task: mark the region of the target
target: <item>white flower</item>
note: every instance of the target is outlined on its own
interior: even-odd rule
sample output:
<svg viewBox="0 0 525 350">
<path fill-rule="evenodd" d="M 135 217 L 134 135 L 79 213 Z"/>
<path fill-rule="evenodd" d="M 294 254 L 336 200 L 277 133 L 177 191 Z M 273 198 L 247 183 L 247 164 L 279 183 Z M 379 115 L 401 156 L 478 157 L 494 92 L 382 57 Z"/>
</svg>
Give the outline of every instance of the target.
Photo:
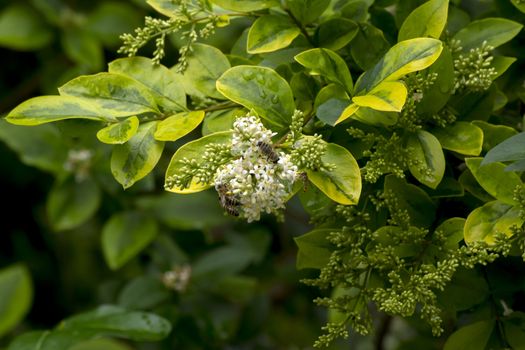
<svg viewBox="0 0 525 350">
<path fill-rule="evenodd" d="M 256 116 L 246 116 L 236 120 L 233 126 L 232 147 L 231 153 L 237 158 L 219 168 L 215 178 L 215 187 L 220 194 L 221 188 L 227 187 L 227 195 L 235 198 L 228 203 L 240 203 L 238 209 L 239 215 L 246 218 L 248 222 L 259 220 L 261 213 L 276 213 L 283 208 L 286 200 L 291 192 L 293 184 L 298 175 L 298 169 L 291 161 L 289 156 L 274 149 L 279 158 L 277 162 L 272 162 L 261 150 L 258 144 L 264 143 L 272 146 L 272 138 L 275 134 L 265 128 Z"/>
</svg>

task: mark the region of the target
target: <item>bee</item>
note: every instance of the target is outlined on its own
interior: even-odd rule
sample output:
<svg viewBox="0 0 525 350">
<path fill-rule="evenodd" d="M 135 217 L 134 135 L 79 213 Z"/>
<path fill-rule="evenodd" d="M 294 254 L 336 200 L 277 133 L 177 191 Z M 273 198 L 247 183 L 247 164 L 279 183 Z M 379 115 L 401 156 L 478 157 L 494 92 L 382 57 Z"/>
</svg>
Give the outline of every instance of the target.
<svg viewBox="0 0 525 350">
<path fill-rule="evenodd" d="M 241 214 L 239 210 L 241 203 L 237 196 L 231 193 L 230 187 L 226 184 L 219 184 L 217 187 L 217 191 L 219 195 L 220 203 L 223 209 L 230 215 L 237 217 Z"/>
<path fill-rule="evenodd" d="M 278 162 L 280 158 L 276 151 L 275 151 L 273 146 L 270 144 L 262 141 L 258 141 L 256 144 L 260 152 L 267 157 L 267 159 L 271 162 L 276 163 Z"/>
</svg>

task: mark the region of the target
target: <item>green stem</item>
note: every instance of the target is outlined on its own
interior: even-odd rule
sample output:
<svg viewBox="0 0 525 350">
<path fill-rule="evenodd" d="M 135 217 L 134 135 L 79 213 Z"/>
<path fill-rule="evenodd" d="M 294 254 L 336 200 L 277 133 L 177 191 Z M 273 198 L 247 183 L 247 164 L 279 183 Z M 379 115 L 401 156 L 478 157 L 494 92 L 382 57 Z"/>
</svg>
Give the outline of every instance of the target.
<svg viewBox="0 0 525 350">
<path fill-rule="evenodd" d="M 316 46 L 313 40 L 306 30 L 306 29 L 302 24 L 293 14 L 289 9 L 285 9 L 286 12 L 293 21 L 295 23 L 312 47 L 314 47 Z"/>
</svg>

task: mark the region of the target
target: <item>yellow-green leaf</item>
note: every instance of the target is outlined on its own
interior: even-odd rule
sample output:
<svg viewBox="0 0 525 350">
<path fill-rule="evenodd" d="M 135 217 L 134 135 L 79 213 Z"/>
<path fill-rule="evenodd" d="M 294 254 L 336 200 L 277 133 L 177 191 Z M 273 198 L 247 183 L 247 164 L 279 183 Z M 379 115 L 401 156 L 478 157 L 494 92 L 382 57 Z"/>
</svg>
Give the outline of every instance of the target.
<svg viewBox="0 0 525 350">
<path fill-rule="evenodd" d="M 9 331 L 21 321 L 29 310 L 31 306 L 33 295 L 33 291 L 31 279 L 29 272 L 25 266 L 21 265 L 14 265 L 0 270 L 0 337 Z"/>
<path fill-rule="evenodd" d="M 389 49 L 382 59 L 371 69 L 365 72 L 358 80 L 355 87 L 356 95 L 364 94 L 373 89 L 383 81 L 390 81 L 397 80 L 407 74 L 427 68 L 439 57 L 443 48 L 443 44 L 439 40 L 430 38 L 417 38 L 400 42 Z"/>
<path fill-rule="evenodd" d="M 347 92 L 351 93 L 353 89 L 353 81 L 348 67 L 345 61 L 336 53 L 329 49 L 315 48 L 300 53 L 294 57 L 295 60 L 305 67 L 309 69 L 311 74 L 320 75 L 333 82 L 341 85 Z"/>
<path fill-rule="evenodd" d="M 471 49 L 474 49 L 482 46 L 483 42 L 495 48 L 509 41 L 519 33 L 523 27 L 522 24 L 503 18 L 485 18 L 471 22 L 468 26 L 467 26 L 459 31 L 453 38 L 460 41 L 460 45 L 463 51 L 467 52 Z"/>
<path fill-rule="evenodd" d="M 336 120 L 334 125 L 336 125 L 347 119 L 353 115 L 358 111 L 360 107 L 355 103 L 351 103 L 347 108 L 345 108 L 337 120 Z"/>
<path fill-rule="evenodd" d="M 113 175 L 118 182 L 123 185 L 124 189 L 131 187 L 133 184 L 147 175 L 152 171 L 160 158 L 164 147 L 164 142 L 155 140 L 154 135 L 158 122 L 154 121 L 140 125 L 137 132 L 129 141 L 124 144 L 114 146 L 111 158 L 111 170 Z"/>
<path fill-rule="evenodd" d="M 117 121 L 113 117 L 109 116 L 101 111 L 98 106 L 90 102 L 80 98 L 72 96 L 41 96 L 27 100 L 16 107 L 7 115 L 6 120 L 12 124 L 23 125 L 35 125 L 62 120 L 75 118 L 96 120 L 103 121 Z"/>
<path fill-rule="evenodd" d="M 256 11 L 276 6 L 279 6 L 279 1 L 273 0 L 212 0 L 212 2 L 225 9 L 242 12 L 247 12 Z"/>
<path fill-rule="evenodd" d="M 489 244 L 494 244 L 496 234 L 504 234 L 509 237 L 515 234 L 511 227 L 515 226 L 519 227 L 523 224 L 523 220 L 520 215 L 520 208 L 506 204 L 499 201 L 491 201 L 471 212 L 467 218 L 465 225 L 464 239 L 467 244 L 483 241 Z"/>
<path fill-rule="evenodd" d="M 326 164 L 334 165 L 335 167 L 332 171 L 320 170 L 307 170 L 308 179 L 318 188 L 330 198 L 338 203 L 348 205 L 357 204 L 361 191 L 362 186 L 361 181 L 360 169 L 355 159 L 349 151 L 343 147 L 332 143 L 328 142 L 326 152 L 322 157 L 322 161 Z"/>
<path fill-rule="evenodd" d="M 175 141 L 184 136 L 196 128 L 201 123 L 204 118 L 205 112 L 203 111 L 194 111 L 190 112 L 183 112 L 169 117 L 159 123 L 154 135 L 155 139 L 162 141 Z"/>
<path fill-rule="evenodd" d="M 175 73 L 164 66 L 159 64 L 154 64 L 151 59 L 143 57 L 128 57 L 115 60 L 110 63 L 107 72 L 120 74 L 128 76 L 143 84 L 148 87 L 156 102 L 163 112 L 167 112 L 182 111 L 186 109 L 186 96 L 182 80 Z"/>
<path fill-rule="evenodd" d="M 352 101 L 357 105 L 363 107 L 368 107 L 380 111 L 385 111 L 400 112 L 405 103 L 407 96 L 407 90 L 404 83 L 396 81 L 384 81 L 365 95 L 353 97 Z"/>
<path fill-rule="evenodd" d="M 98 131 L 96 135 L 99 141 L 108 144 L 122 144 L 128 141 L 131 137 L 135 135 L 138 129 L 139 125 L 139 120 L 135 115 L 118 123 L 112 124 Z"/>
<path fill-rule="evenodd" d="M 211 187 L 211 183 L 202 183 L 197 181 L 197 179 L 192 179 L 188 188 L 179 188 L 171 185 L 170 178 L 175 175 L 179 175 L 184 165 L 183 160 L 187 159 L 191 160 L 195 159 L 198 165 L 202 163 L 206 146 L 210 144 L 227 144 L 231 143 L 232 131 L 226 131 L 211 134 L 185 144 L 178 149 L 173 156 L 166 172 L 165 190 L 172 192 L 185 194 L 199 192 Z"/>
<path fill-rule="evenodd" d="M 216 82 L 217 90 L 229 99 L 244 106 L 249 109 L 253 109 L 263 119 L 277 129 L 283 129 L 289 126 L 295 107 L 292 91 L 286 80 L 273 70 L 265 67 L 251 66 L 242 65 L 233 67 L 226 71 Z"/>
<path fill-rule="evenodd" d="M 260 17 L 253 23 L 248 32 L 247 51 L 252 54 L 271 52 L 284 48 L 290 45 L 293 40 L 300 34 L 300 30 L 288 17 L 275 15 L 266 15 Z"/>
<path fill-rule="evenodd" d="M 75 96 L 86 100 L 102 109 L 105 113 L 114 117 L 124 117 L 146 113 L 159 113 L 155 98 L 151 93 L 149 88 L 137 81 L 125 75 L 104 72 L 99 74 L 82 76 L 74 79 L 59 88 L 60 95 L 65 96 Z"/>
<path fill-rule="evenodd" d="M 479 157 L 480 158 L 470 158 L 466 159 L 466 164 L 481 187 L 495 198 L 504 203 L 511 205 L 516 205 L 517 203 L 514 199 L 514 192 L 517 187 L 522 185 L 522 182 L 518 174 L 513 172 L 505 171 L 505 164 L 497 162 L 485 165 L 481 165 L 483 158 Z"/>
<path fill-rule="evenodd" d="M 447 21 L 448 6 L 449 0 L 430 0 L 412 11 L 403 23 L 399 31 L 398 41 L 421 37 L 430 37 L 439 39 Z"/>
<path fill-rule="evenodd" d="M 437 128 L 432 130 L 432 134 L 438 139 L 443 149 L 450 150 L 461 154 L 475 156 L 479 155 L 481 153 L 483 142 L 483 131 L 474 124 L 466 122 L 459 121 L 444 128 Z"/>
<path fill-rule="evenodd" d="M 435 189 L 439 185 L 444 174 L 446 163 L 441 145 L 437 138 L 427 131 L 420 130 L 415 134 L 411 135 L 408 140 L 407 145 L 410 150 L 410 158 L 416 162 L 410 162 L 409 169 L 416 179 L 430 188 Z"/>
</svg>

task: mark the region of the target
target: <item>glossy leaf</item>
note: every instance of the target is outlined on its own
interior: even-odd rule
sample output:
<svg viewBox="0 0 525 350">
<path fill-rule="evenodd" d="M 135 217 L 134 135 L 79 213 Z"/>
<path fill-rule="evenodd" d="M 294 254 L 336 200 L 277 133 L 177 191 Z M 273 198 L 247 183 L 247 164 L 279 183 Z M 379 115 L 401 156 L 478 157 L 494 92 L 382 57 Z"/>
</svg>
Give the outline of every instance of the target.
<svg viewBox="0 0 525 350">
<path fill-rule="evenodd" d="M 403 23 L 399 30 L 398 41 L 406 40 L 421 37 L 430 37 L 439 39 L 447 21 L 448 6 L 449 0 L 429 0 L 410 13 Z"/>
<path fill-rule="evenodd" d="M 99 187 L 93 179 L 89 177 L 82 179 L 78 179 L 73 176 L 71 176 L 62 182 L 57 182 L 49 192 L 46 205 L 47 214 L 50 222 L 53 228 L 58 231 L 72 229 L 82 224 L 92 217 L 99 207 L 101 199 L 101 192 Z"/>
<path fill-rule="evenodd" d="M 491 64 L 491 65 L 495 70 L 496 74 L 492 77 L 492 80 L 495 80 L 508 70 L 508 69 L 517 59 L 514 57 L 499 56 L 495 56 Z"/>
<path fill-rule="evenodd" d="M 490 150 L 485 157 L 482 164 L 488 164 L 496 162 L 510 161 L 517 160 L 525 159 L 525 133 L 522 132 L 507 139 Z"/>
<path fill-rule="evenodd" d="M 515 226 L 520 227 L 524 221 L 520 216 L 520 209 L 516 207 L 497 201 L 493 201 L 487 203 L 481 207 L 477 208 L 470 213 L 465 224 L 464 239 L 467 244 L 476 242 L 483 241 L 489 244 L 494 244 L 496 234 L 503 234 L 509 237 L 514 234 L 513 227 Z"/>
<path fill-rule="evenodd" d="M 319 46 L 325 48 L 336 51 L 348 45 L 357 34 L 359 30 L 358 25 L 353 21 L 343 18 L 334 18 L 320 24 L 318 28 L 315 36 Z"/>
<path fill-rule="evenodd" d="M 108 72 L 120 74 L 128 76 L 143 84 L 150 89 L 149 91 L 162 111 L 169 113 L 175 111 L 182 111 L 186 109 L 186 98 L 183 83 L 177 75 L 163 65 L 153 63 L 152 60 L 144 57 L 129 57 L 115 60 L 109 63 Z M 198 50 L 198 43 L 194 49 Z"/>
<path fill-rule="evenodd" d="M 159 141 L 155 140 L 154 135 L 158 122 L 149 122 L 140 125 L 136 134 L 124 144 L 115 146 L 111 156 L 111 170 L 114 177 L 125 189 L 131 187 L 133 184 L 147 175 L 152 171 L 160 158 L 164 147 L 164 143 Z"/>
<path fill-rule="evenodd" d="M 359 27 L 359 31 L 356 36 L 352 41 L 352 45 L 350 45 L 351 53 L 352 57 L 362 70 L 367 70 L 372 68 L 388 50 L 390 46 L 388 42 L 385 38 L 382 31 L 373 25 L 366 23 L 360 23 Z"/>
<path fill-rule="evenodd" d="M 384 57 L 370 70 L 366 71 L 358 80 L 355 87 L 356 94 L 363 94 L 373 89 L 383 81 L 392 81 L 397 80 L 405 75 L 428 67 L 437 60 L 441 53 L 443 46 L 439 40 L 428 38 L 417 38 L 400 42 L 388 50 Z"/>
<path fill-rule="evenodd" d="M 276 6 L 279 6 L 279 2 L 276 0 L 212 0 L 212 2 L 225 9 L 242 12 L 247 12 L 256 11 Z"/>
<path fill-rule="evenodd" d="M 249 109 L 254 109 L 257 114 L 267 122 L 277 129 L 283 129 L 288 126 L 291 121 L 291 117 L 295 109 L 295 105 L 291 89 L 287 82 L 273 70 L 268 68 L 252 66 L 237 66 L 228 70 L 217 80 L 216 85 L 219 92 L 229 99 L 244 106 Z"/>
<path fill-rule="evenodd" d="M 361 177 L 359 167 L 356 161 L 350 152 L 345 148 L 333 143 L 328 142 L 326 152 L 322 157 L 322 161 L 326 164 L 332 164 L 336 167 L 333 171 L 319 170 L 307 170 L 308 179 L 318 188 L 330 198 L 338 203 L 348 205 L 357 204 L 361 191 Z"/>
<path fill-rule="evenodd" d="M 165 319 L 152 313 L 133 311 L 129 311 L 115 306 L 107 305 L 99 307 L 93 311 L 88 312 L 74 316 L 63 321 L 60 328 L 66 330 L 85 330 L 102 334 L 130 339 L 136 341 L 157 341 L 163 339 L 171 332 L 171 324 Z"/>
<path fill-rule="evenodd" d="M 522 185 L 522 182 L 519 176 L 515 173 L 505 171 L 505 165 L 501 163 L 493 163 L 485 165 L 482 165 L 482 158 L 468 158 L 466 161 L 467 166 L 483 189 L 495 198 L 504 203 L 512 205 L 517 204 L 514 199 L 514 192 L 517 187 Z"/>
<path fill-rule="evenodd" d="M 14 340 L 9 346 L 8 350 L 46 350 L 65 349 L 69 349 L 76 344 L 80 343 L 92 338 L 96 335 L 96 331 L 86 330 L 55 330 L 53 331 L 39 331 L 26 333 Z"/>
<path fill-rule="evenodd" d="M 398 120 L 398 113 L 393 112 L 381 111 L 376 110 L 371 108 L 364 107 L 360 107 L 355 104 L 350 104 L 343 112 L 337 122 L 338 123 L 345 119 L 349 116 L 353 119 L 357 120 L 365 124 L 376 126 L 387 126 L 394 125 Z"/>
<path fill-rule="evenodd" d="M 384 188 L 385 191 L 390 191 L 397 199 L 400 210 L 406 210 L 410 218 L 411 225 L 421 227 L 428 227 L 433 223 L 435 216 L 435 211 L 436 207 L 434 203 L 430 198 L 427 193 L 420 188 L 414 185 L 406 183 L 406 181 L 398 178 L 393 175 L 389 175 L 385 177 Z"/>
<path fill-rule="evenodd" d="M 135 135 L 138 129 L 139 125 L 139 121 L 136 116 L 132 116 L 118 123 L 112 124 L 98 131 L 96 135 L 99 141 L 108 144 L 122 144 L 126 142 Z"/>
<path fill-rule="evenodd" d="M 124 75 L 112 73 L 101 73 L 94 75 L 81 76 L 70 81 L 58 89 L 62 96 L 73 96 L 81 98 L 100 108 L 113 117 L 122 117 L 136 115 L 146 113 L 157 113 L 158 111 L 155 99 L 147 87 L 133 79 Z"/>
<path fill-rule="evenodd" d="M 254 54 L 272 52 L 289 46 L 292 42 L 300 33 L 300 29 L 287 17 L 275 15 L 266 15 L 258 18 L 252 25 L 248 33 L 247 49 L 248 53 Z"/>
<path fill-rule="evenodd" d="M 457 249 L 459 244 L 463 239 L 464 228 L 466 220 L 463 218 L 454 217 L 444 221 L 437 227 L 435 231 L 440 233 L 446 238 L 446 242 L 445 247 L 449 249 Z"/>
<path fill-rule="evenodd" d="M 476 269 L 471 269 L 459 268 L 456 272 L 444 291 L 438 294 L 438 297 L 445 306 L 455 311 L 467 310 L 484 302 L 489 296 L 489 288 L 486 280 L 480 271 Z"/>
<path fill-rule="evenodd" d="M 517 35 L 522 29 L 523 25 L 507 19 L 501 18 L 485 18 L 471 22 L 468 26 L 460 30 L 454 37 L 455 40 L 459 40 L 463 51 L 469 52 L 468 51 L 482 46 L 483 42 L 487 41 L 487 44 L 495 48 L 509 41 Z"/>
<path fill-rule="evenodd" d="M 355 104 L 361 107 L 368 107 L 380 111 L 400 112 L 405 103 L 407 96 L 407 90 L 404 83 L 396 81 L 385 81 L 376 86 L 376 87 L 365 95 L 355 96 L 351 99 Z"/>
<path fill-rule="evenodd" d="M 330 4 L 330 0 L 286 0 L 286 4 L 296 19 L 303 24 L 308 24 L 315 21 L 319 17 L 320 17 Z"/>
<path fill-rule="evenodd" d="M 156 221 L 152 218 L 140 212 L 124 212 L 112 216 L 103 227 L 101 240 L 103 253 L 108 266 L 113 270 L 119 269 L 151 243 L 157 234 L 158 229 Z"/>
<path fill-rule="evenodd" d="M 149 309 L 170 298 L 170 292 L 162 283 L 158 277 L 143 275 L 135 278 L 125 285 L 118 297 L 118 304 L 126 309 L 139 310 Z"/>
<path fill-rule="evenodd" d="M 173 156 L 166 172 L 166 177 L 165 190 L 176 193 L 190 193 L 199 192 L 211 187 L 211 184 L 207 183 L 200 183 L 193 179 L 189 185 L 189 187 L 183 189 L 169 186 L 169 178 L 180 173 L 181 170 L 184 165 L 181 161 L 185 159 L 195 159 L 198 164 L 202 163 L 203 156 L 206 146 L 210 144 L 227 144 L 231 143 L 232 132 L 230 131 L 215 133 L 187 143 L 178 149 Z"/>
<path fill-rule="evenodd" d="M 333 250 L 333 246 L 328 239 L 330 233 L 337 230 L 332 229 L 320 228 L 309 232 L 293 239 L 298 247 L 296 266 L 299 269 L 311 268 L 320 269 L 324 267 L 327 264 Z"/>
<path fill-rule="evenodd" d="M 13 265 L 0 270 L 0 337 L 7 333 L 23 319 L 31 307 L 33 296 L 33 290 L 31 278 L 29 272 L 25 266 L 21 265 Z"/>
<path fill-rule="evenodd" d="M 156 130 L 154 134 L 155 139 L 161 141 L 175 141 L 189 133 L 197 127 L 201 123 L 204 118 L 205 112 L 203 111 L 193 111 L 191 112 L 183 112 L 169 117 L 159 122 Z"/>
<path fill-rule="evenodd" d="M 340 84 L 343 87 L 350 93 L 353 89 L 353 83 L 351 75 L 346 63 L 338 54 L 328 49 L 317 48 L 305 51 L 296 56 L 295 55 L 295 60 L 310 70 L 311 74 L 320 75 L 332 82 Z"/>
<path fill-rule="evenodd" d="M 129 346 L 115 340 L 102 338 L 100 339 L 95 339 L 82 342 L 68 349 L 69 350 L 97 350 L 101 349 L 108 350 L 132 350 Z"/>
<path fill-rule="evenodd" d="M 202 132 L 203 136 L 218 132 L 227 131 L 232 129 L 234 121 L 239 117 L 246 115 L 247 111 L 242 108 L 234 108 L 234 109 L 222 111 L 219 111 L 208 113 L 204 119 L 202 126 Z"/>
<path fill-rule="evenodd" d="M 444 174 L 446 163 L 441 145 L 437 138 L 427 131 L 420 130 L 415 134 L 410 136 L 407 145 L 411 151 L 409 155 L 411 159 L 416 161 L 416 164 L 410 162 L 409 169 L 413 176 L 419 181 L 429 187 L 434 189 L 439 185 Z"/>
<path fill-rule="evenodd" d="M 7 115 L 6 120 L 12 124 L 23 125 L 39 125 L 45 123 L 68 119 L 73 119 L 77 118 L 104 121 L 115 121 L 114 116 L 110 116 L 99 108 L 96 104 L 74 96 L 41 96 L 27 100 L 16 107 Z"/>
<path fill-rule="evenodd" d="M 523 1 L 519 0 L 511 0 L 511 3 L 520 11 L 524 13 L 525 13 L 525 3 Z"/>
<path fill-rule="evenodd" d="M 182 78 L 190 95 L 199 95 L 199 94 L 217 99 L 224 99 L 223 95 L 216 90 L 216 82 L 223 73 L 228 70 L 231 66 L 226 56 L 218 49 L 212 46 L 198 43 L 194 44 L 192 53 L 187 58 L 187 67 L 183 73 Z"/>
<path fill-rule="evenodd" d="M 462 185 L 459 181 L 454 179 L 455 178 L 445 176 L 436 188 L 437 189 L 429 189 L 425 191 L 430 195 L 431 198 L 440 198 L 461 197 L 464 195 L 464 189 Z"/>
<path fill-rule="evenodd" d="M 477 120 L 472 122 L 475 125 L 482 129 L 484 134 L 483 141 L 483 150 L 488 151 L 495 147 L 495 146 L 518 133 L 514 128 L 508 126 L 502 125 L 496 125 L 485 122 L 486 121 Z"/>
<path fill-rule="evenodd" d="M 475 125 L 471 123 L 458 121 L 444 128 L 437 128 L 432 130 L 432 134 L 438 139 L 442 147 L 445 149 L 466 155 L 476 156 L 480 154 L 482 150 L 483 140 L 483 131 Z"/>
</svg>

